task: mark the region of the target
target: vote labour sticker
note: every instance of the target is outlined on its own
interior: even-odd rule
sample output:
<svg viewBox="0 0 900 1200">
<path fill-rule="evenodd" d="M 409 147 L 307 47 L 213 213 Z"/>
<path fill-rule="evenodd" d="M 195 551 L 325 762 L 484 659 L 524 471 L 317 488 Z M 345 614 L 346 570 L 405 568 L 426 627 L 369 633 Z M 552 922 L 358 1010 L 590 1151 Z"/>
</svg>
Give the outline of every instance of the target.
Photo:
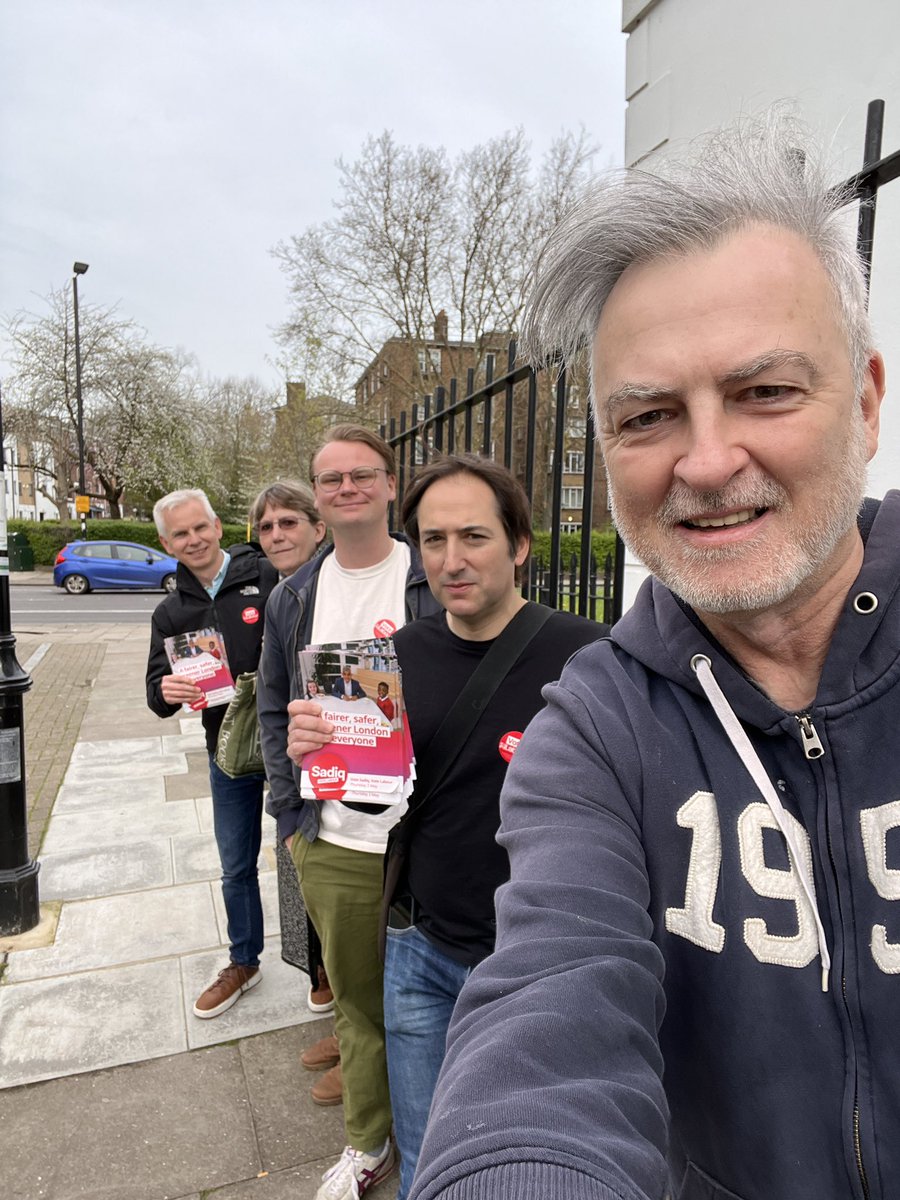
<svg viewBox="0 0 900 1200">
<path fill-rule="evenodd" d="M 396 624 L 391 620 L 387 618 L 382 618 L 376 622 L 373 628 L 373 633 L 376 638 L 386 638 L 392 636 L 396 629 Z"/>
<path fill-rule="evenodd" d="M 511 761 L 521 739 L 522 735 L 522 731 L 511 731 L 504 734 L 501 738 L 498 744 L 498 750 L 501 756 L 507 763 Z"/>
<path fill-rule="evenodd" d="M 345 762 L 341 756 L 332 751 L 326 751 L 317 755 L 310 763 L 308 768 L 311 785 L 316 799 L 323 800 L 340 800 L 344 795 L 349 771 Z"/>
<path fill-rule="evenodd" d="M 242 620 L 248 624 L 254 624 L 258 622 L 260 617 L 260 611 L 255 607 L 250 606 L 244 609 L 242 613 Z"/>
</svg>

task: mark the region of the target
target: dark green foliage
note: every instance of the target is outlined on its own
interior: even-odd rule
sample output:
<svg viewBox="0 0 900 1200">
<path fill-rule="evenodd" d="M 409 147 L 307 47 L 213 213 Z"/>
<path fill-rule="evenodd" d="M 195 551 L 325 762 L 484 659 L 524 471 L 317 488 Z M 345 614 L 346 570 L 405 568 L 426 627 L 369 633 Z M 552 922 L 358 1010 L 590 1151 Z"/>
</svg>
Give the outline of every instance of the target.
<svg viewBox="0 0 900 1200">
<path fill-rule="evenodd" d="M 592 548 L 598 567 L 602 570 L 606 554 L 614 555 L 615 545 L 615 531 L 611 528 L 603 530 L 593 530 L 591 534 Z M 533 561 L 540 566 L 549 566 L 551 538 L 550 530 L 538 530 L 533 532 L 531 556 Z M 563 533 L 561 539 L 561 556 L 564 563 L 568 564 L 573 555 L 580 559 L 581 533 Z"/>
<path fill-rule="evenodd" d="M 36 566 L 52 566 L 60 549 L 67 543 L 82 539 L 78 520 L 69 522 L 10 520 L 7 525 L 10 532 L 20 532 L 25 535 L 33 551 Z M 92 519 L 87 522 L 88 540 L 118 540 L 134 542 L 162 550 L 154 523 L 122 519 Z M 241 524 L 223 524 L 222 545 L 226 547 L 245 542 L 247 538 L 246 526 Z"/>
</svg>

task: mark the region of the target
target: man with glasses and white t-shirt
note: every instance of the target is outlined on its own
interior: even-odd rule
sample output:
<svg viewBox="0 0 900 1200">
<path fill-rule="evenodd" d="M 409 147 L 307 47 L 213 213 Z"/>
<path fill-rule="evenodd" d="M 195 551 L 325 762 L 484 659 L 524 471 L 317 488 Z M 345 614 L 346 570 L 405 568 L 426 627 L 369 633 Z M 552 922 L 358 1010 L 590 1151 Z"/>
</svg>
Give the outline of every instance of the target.
<svg viewBox="0 0 900 1200">
<path fill-rule="evenodd" d="M 351 1200 L 391 1172 L 395 1161 L 390 1141 L 391 1115 L 384 1042 L 382 969 L 376 946 L 387 832 L 403 813 L 399 808 L 302 801 L 299 792 L 299 772 L 286 757 L 289 701 L 302 697 L 296 654 L 310 644 L 386 637 L 412 619 L 439 611 L 416 553 L 405 537 L 388 533 L 387 510 L 396 493 L 394 452 L 376 433 L 347 423 L 332 428 L 311 460 L 310 474 L 319 513 L 332 531 L 334 547 L 307 564 L 277 588 L 268 607 L 266 638 L 259 670 L 258 699 L 262 744 L 270 788 L 267 809 L 278 821 L 278 835 L 290 849 L 300 880 L 304 901 L 321 938 L 326 969 L 335 999 L 335 1028 L 340 1050 L 339 1078 L 344 1106 L 347 1147 L 337 1165 L 325 1175 L 316 1200 Z"/>
</svg>

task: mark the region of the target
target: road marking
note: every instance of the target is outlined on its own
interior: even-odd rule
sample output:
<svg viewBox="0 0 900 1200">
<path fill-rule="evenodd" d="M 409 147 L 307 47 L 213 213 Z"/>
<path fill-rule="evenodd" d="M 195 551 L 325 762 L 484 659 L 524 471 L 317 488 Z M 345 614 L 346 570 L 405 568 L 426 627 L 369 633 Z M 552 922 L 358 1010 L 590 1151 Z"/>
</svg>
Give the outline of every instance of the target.
<svg viewBox="0 0 900 1200">
<path fill-rule="evenodd" d="M 23 666 L 23 670 L 30 675 L 34 668 L 39 664 L 50 648 L 52 643 L 41 643 Z"/>
<path fill-rule="evenodd" d="M 79 607 L 77 614 L 73 613 L 72 615 L 79 616 L 86 614 L 139 614 L 152 612 L 152 609 L 132 608 L 119 610 L 115 609 L 88 609 Z M 29 608 L 24 608 L 15 614 L 21 616 L 30 616 L 34 614 L 52 614 L 57 615 L 66 611 L 60 608 L 45 609 Z"/>
</svg>

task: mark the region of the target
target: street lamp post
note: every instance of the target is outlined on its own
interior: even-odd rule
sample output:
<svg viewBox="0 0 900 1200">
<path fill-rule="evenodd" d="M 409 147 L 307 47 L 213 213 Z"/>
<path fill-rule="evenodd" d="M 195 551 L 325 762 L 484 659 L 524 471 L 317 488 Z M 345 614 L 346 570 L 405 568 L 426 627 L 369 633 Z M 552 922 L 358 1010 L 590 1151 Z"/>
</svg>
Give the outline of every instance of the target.
<svg viewBox="0 0 900 1200">
<path fill-rule="evenodd" d="M 86 495 L 83 403 L 82 392 L 82 379 L 79 325 L 78 276 L 86 273 L 90 264 L 76 261 L 73 265 L 74 340 L 75 344 L 77 425 L 77 433 L 79 464 L 79 495 Z M 86 540 L 87 532 L 85 512 L 80 512 L 82 538 Z"/>
<path fill-rule="evenodd" d="M 0 454 L 0 936 L 14 936 L 34 928 L 40 920 L 38 885 L 39 864 L 29 858 L 25 772 L 23 697 L 33 682 L 16 660 L 15 639 L 11 631 L 11 619 L 4 454 Z M 3 444 L 2 404 L 0 400 L 0 448 Z"/>
</svg>

